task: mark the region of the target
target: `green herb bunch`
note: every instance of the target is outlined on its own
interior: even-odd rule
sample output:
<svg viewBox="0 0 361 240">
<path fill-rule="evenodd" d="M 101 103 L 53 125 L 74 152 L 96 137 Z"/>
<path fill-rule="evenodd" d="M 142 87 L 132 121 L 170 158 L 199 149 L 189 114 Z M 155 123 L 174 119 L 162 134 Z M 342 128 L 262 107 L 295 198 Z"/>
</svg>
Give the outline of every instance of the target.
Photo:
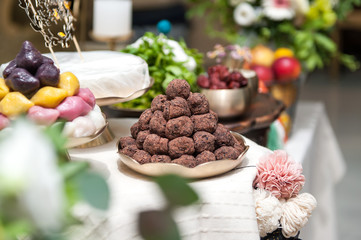
<svg viewBox="0 0 361 240">
<path fill-rule="evenodd" d="M 151 41 L 144 41 L 137 49 L 130 45 L 121 52 L 133 54 L 140 57 L 147 62 L 149 70 L 149 74 L 154 80 L 154 84 L 150 90 L 145 94 L 138 98 L 128 102 L 117 104 L 115 105 L 122 108 L 141 109 L 145 109 L 149 108 L 154 97 L 160 94 L 164 94 L 169 82 L 176 78 L 181 79 L 185 79 L 190 85 L 193 92 L 198 91 L 196 81 L 199 74 L 203 72 L 202 64 L 203 62 L 203 55 L 194 49 L 187 48 L 186 44 L 183 39 L 178 42 L 188 56 L 193 57 L 197 65 L 194 71 L 190 71 L 185 67 L 183 62 L 178 62 L 174 61 L 174 54 L 171 47 L 164 40 L 169 39 L 164 35 L 160 35 L 158 36 L 150 32 L 148 32 L 143 36 Z"/>
</svg>

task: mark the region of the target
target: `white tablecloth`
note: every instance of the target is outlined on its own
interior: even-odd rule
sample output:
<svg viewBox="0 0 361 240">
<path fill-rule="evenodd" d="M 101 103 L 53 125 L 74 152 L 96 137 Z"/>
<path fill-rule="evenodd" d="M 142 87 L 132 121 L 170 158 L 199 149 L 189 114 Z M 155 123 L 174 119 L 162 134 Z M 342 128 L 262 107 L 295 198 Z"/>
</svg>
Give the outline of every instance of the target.
<svg viewBox="0 0 361 240">
<path fill-rule="evenodd" d="M 337 239 L 337 233 L 334 198 L 334 184 L 341 179 L 345 171 L 345 165 L 340 150 L 326 114 L 323 104 L 315 102 L 302 102 L 297 106 L 295 123 L 292 136 L 284 148 L 297 161 L 302 163 L 306 182 L 303 192 L 308 192 L 314 195 L 319 203 L 306 227 L 301 230 L 301 238 L 306 240 Z M 119 137 L 129 135 L 129 128 L 137 119 L 109 119 L 110 126 L 116 136 L 113 142 L 95 148 L 70 150 L 70 154 L 73 159 L 88 159 L 95 169 L 103 173 L 107 178 L 112 193 L 110 208 L 106 215 L 106 221 L 94 214 L 87 214 L 87 210 L 84 210 L 87 225 L 76 239 L 111 239 L 119 239 L 126 240 L 141 239 L 138 233 L 137 224 L 137 214 L 143 210 L 158 209 L 163 207 L 164 200 L 157 186 L 145 177 L 135 173 L 119 162 L 116 150 L 116 142 Z M 252 194 L 252 184 L 256 171 L 255 167 L 249 167 L 231 171 L 224 175 L 192 182 L 191 186 L 197 191 L 201 198 L 200 204 L 191 207 L 179 209 L 174 216 L 180 228 L 183 239 L 228 240 L 255 240 L 259 238 Z M 247 139 L 246 143 L 251 146 L 241 166 L 256 166 L 260 156 L 270 151 Z"/>
<path fill-rule="evenodd" d="M 137 119 L 109 119 L 110 126 L 116 136 L 115 140 L 102 146 L 88 149 L 73 149 L 68 152 L 73 159 L 87 159 L 100 171 L 106 176 L 111 190 L 111 201 L 110 208 L 106 215 L 107 221 L 98 219 L 94 214 L 87 215 L 87 228 L 83 229 L 87 233 L 81 232 L 76 240 L 85 239 L 118 239 L 126 240 L 141 239 L 138 233 L 137 224 L 138 213 L 143 210 L 158 209 L 162 208 L 164 201 L 158 187 L 145 177 L 135 173 L 119 162 L 116 146 L 116 142 L 119 137 L 130 135 L 129 128 Z M 252 185 L 256 172 L 255 167 L 249 167 L 234 170 L 223 175 L 192 182 L 191 185 L 200 196 L 201 200 L 199 204 L 194 206 L 180 209 L 175 214 L 176 221 L 180 227 L 182 239 L 227 240 L 259 240 L 259 236 L 252 193 Z M 270 151 L 246 139 L 246 143 L 250 148 L 241 166 L 255 166 L 260 156 Z"/>
<path fill-rule="evenodd" d="M 307 240 L 318 240 L 322 239 L 333 240 L 337 239 L 337 232 L 334 187 L 337 182 L 341 179 L 345 172 L 345 163 L 335 136 L 330 124 L 323 104 L 319 102 L 300 102 L 296 109 L 295 124 L 293 128 L 293 134 L 285 146 L 285 150 L 297 161 L 302 163 L 306 179 L 306 183 L 303 192 L 311 193 L 318 200 L 318 205 L 306 227 L 301 230 L 301 238 Z"/>
</svg>

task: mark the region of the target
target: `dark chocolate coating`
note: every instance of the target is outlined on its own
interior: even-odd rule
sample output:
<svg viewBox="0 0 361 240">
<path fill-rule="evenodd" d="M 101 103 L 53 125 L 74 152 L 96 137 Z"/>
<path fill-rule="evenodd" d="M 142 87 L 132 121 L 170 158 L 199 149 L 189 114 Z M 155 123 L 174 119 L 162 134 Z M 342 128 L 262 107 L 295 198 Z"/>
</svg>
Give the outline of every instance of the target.
<svg viewBox="0 0 361 240">
<path fill-rule="evenodd" d="M 127 137 L 121 137 L 118 142 L 118 149 L 122 149 L 126 147 L 126 146 L 135 145 L 136 145 L 136 143 L 135 139 L 129 136 L 125 136 Z"/>
<path fill-rule="evenodd" d="M 141 164 L 150 163 L 151 161 L 151 155 L 147 152 L 143 150 L 139 150 L 137 151 L 136 151 L 132 158 L 137 161 L 137 162 Z"/>
<path fill-rule="evenodd" d="M 209 112 L 209 103 L 207 99 L 204 94 L 198 93 L 191 93 L 188 99 L 187 98 L 188 105 L 193 115 L 205 114 Z"/>
<path fill-rule="evenodd" d="M 141 115 L 142 116 L 140 116 L 138 121 L 140 130 L 148 130 L 149 128 L 149 123 L 153 115 L 152 111 L 150 109 L 146 109 Z"/>
<path fill-rule="evenodd" d="M 166 101 L 164 104 L 164 111 L 163 109 L 164 118 L 167 120 L 174 118 L 176 118 L 182 116 L 191 116 L 191 113 L 186 100 L 182 98 L 178 97 L 177 97 L 170 101 Z"/>
<path fill-rule="evenodd" d="M 148 130 L 143 130 L 145 131 L 140 131 L 137 136 L 136 141 L 136 145 L 139 149 L 143 149 L 143 145 L 146 138 L 150 133 L 150 131 Z"/>
<path fill-rule="evenodd" d="M 182 156 L 173 160 L 172 163 L 175 163 L 186 167 L 191 168 L 195 167 L 197 165 L 196 162 L 195 158 L 191 155 L 182 155 Z"/>
<path fill-rule="evenodd" d="M 119 152 L 126 155 L 130 157 L 134 157 L 133 156 L 139 149 L 135 146 L 137 145 L 130 145 L 128 146 L 127 146 L 120 150 Z"/>
<path fill-rule="evenodd" d="M 164 104 L 167 100 L 167 96 L 162 94 L 157 96 L 152 100 L 151 107 L 152 112 L 159 111 L 157 110 L 162 111 L 163 111 L 164 107 Z"/>
<path fill-rule="evenodd" d="M 59 82 L 59 78 L 60 72 L 58 68 L 53 64 L 47 63 L 45 63 L 40 66 L 37 71 L 35 77 L 39 79 L 40 83 L 44 86 L 48 86 L 57 87 Z"/>
<path fill-rule="evenodd" d="M 171 162 L 171 158 L 167 155 L 153 155 L 151 158 L 151 162 L 154 163 L 169 163 Z"/>
<path fill-rule="evenodd" d="M 161 138 L 161 137 L 155 134 L 149 134 L 146 138 L 143 144 L 143 149 L 152 155 L 164 155 L 168 154 L 168 142 L 169 140 L 165 138 Z"/>
<path fill-rule="evenodd" d="M 219 148 L 214 152 L 214 153 L 217 160 L 230 159 L 234 160 L 237 159 L 240 154 L 240 152 L 234 148 L 229 146 L 223 146 Z"/>
<path fill-rule="evenodd" d="M 196 115 L 191 116 L 191 119 L 194 125 L 194 131 L 204 131 L 212 133 L 216 130 L 217 125 L 217 121 L 216 117 L 212 114 L 210 113 L 206 113 L 208 114 Z"/>
<path fill-rule="evenodd" d="M 171 119 L 167 122 L 165 132 L 166 137 L 171 140 L 182 136 L 191 136 L 193 132 L 193 123 L 190 118 L 185 116 L 182 116 L 177 118 Z"/>
<path fill-rule="evenodd" d="M 193 154 L 195 151 L 193 139 L 188 137 L 179 137 L 170 141 L 169 142 L 169 156 L 173 159 L 181 157 L 183 155 L 193 155 Z"/>
<path fill-rule="evenodd" d="M 6 79 L 9 75 L 10 77 L 10 75 L 15 68 L 17 68 L 16 61 L 14 60 L 12 60 L 7 66 L 4 70 L 2 74 L 4 79 Z"/>
<path fill-rule="evenodd" d="M 189 97 L 190 91 L 190 86 L 186 80 L 180 79 L 173 79 L 168 85 L 166 90 L 166 94 L 169 99 L 173 99 L 177 97 L 181 97 L 185 99 L 186 99 Z"/>
<path fill-rule="evenodd" d="M 208 151 L 213 152 L 215 149 L 215 142 L 216 138 L 211 133 L 203 131 L 199 131 L 194 134 L 193 137 L 196 152 L 201 153 L 199 152 Z"/>
<path fill-rule="evenodd" d="M 162 137 L 165 137 L 166 135 L 166 127 L 167 121 L 164 119 L 163 114 L 162 112 L 157 110 L 158 111 L 155 111 L 149 123 L 149 128 L 152 134 L 153 133 L 154 133 Z"/>
<path fill-rule="evenodd" d="M 140 131 L 140 129 L 139 122 L 137 122 L 131 126 L 130 131 L 133 138 L 136 139 L 138 134 Z"/>
<path fill-rule="evenodd" d="M 218 147 L 225 146 L 233 146 L 235 143 L 234 137 L 233 136 L 225 126 L 221 124 L 218 124 L 216 131 L 212 134 L 216 137 L 216 144 Z"/>
<path fill-rule="evenodd" d="M 195 161 L 196 159 L 196 164 L 198 165 L 204 163 L 214 161 L 216 160 L 215 154 L 209 151 L 205 151 L 201 153 L 196 156 Z"/>
</svg>

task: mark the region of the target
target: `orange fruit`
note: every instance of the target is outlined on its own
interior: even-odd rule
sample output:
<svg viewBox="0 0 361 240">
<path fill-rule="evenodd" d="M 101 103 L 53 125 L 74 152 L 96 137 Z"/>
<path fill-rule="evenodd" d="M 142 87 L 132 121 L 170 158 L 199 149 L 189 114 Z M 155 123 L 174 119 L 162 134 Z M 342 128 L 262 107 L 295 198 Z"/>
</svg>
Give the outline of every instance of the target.
<svg viewBox="0 0 361 240">
<path fill-rule="evenodd" d="M 260 65 L 269 67 L 273 64 L 274 58 L 274 53 L 272 49 L 263 45 L 257 45 L 257 46 L 251 49 L 252 59 L 252 65 Z"/>
<path fill-rule="evenodd" d="M 275 60 L 282 57 L 294 57 L 294 54 L 292 50 L 288 48 L 282 47 L 283 48 L 278 48 L 275 52 L 274 54 L 274 58 Z"/>
</svg>

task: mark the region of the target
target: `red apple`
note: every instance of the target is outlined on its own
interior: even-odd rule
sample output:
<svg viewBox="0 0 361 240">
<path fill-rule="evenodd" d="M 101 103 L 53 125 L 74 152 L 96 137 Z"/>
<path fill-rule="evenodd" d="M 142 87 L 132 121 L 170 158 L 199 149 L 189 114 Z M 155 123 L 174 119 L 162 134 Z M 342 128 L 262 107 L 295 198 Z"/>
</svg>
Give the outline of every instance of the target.
<svg viewBox="0 0 361 240">
<path fill-rule="evenodd" d="M 254 65 L 250 68 L 255 71 L 260 81 L 262 81 L 267 85 L 271 85 L 272 81 L 273 81 L 274 77 L 273 73 L 272 68 L 266 66 L 258 65 Z"/>
<path fill-rule="evenodd" d="M 283 57 L 278 59 L 274 62 L 272 67 L 275 75 L 276 81 L 281 82 L 288 82 L 294 80 L 298 78 L 301 72 L 301 65 L 297 58 L 291 57 Z"/>
</svg>

